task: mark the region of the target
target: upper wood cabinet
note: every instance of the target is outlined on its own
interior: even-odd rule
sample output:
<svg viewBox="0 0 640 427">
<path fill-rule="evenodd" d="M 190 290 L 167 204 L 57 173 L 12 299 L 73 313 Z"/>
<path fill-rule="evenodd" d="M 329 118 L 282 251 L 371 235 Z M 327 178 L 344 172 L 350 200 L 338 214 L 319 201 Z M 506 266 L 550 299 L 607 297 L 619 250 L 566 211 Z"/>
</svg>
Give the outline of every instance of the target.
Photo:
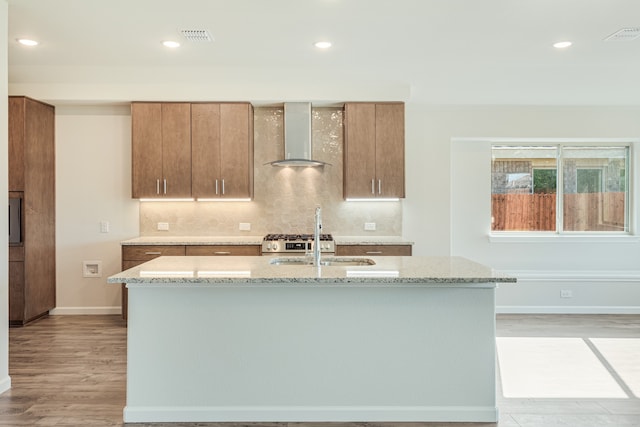
<svg viewBox="0 0 640 427">
<path fill-rule="evenodd" d="M 191 103 L 157 103 L 135 102 L 131 105 L 132 111 L 132 198 L 158 198 L 163 197 L 180 198 L 191 197 Z"/>
<path fill-rule="evenodd" d="M 198 198 L 251 198 L 253 194 L 253 113 L 252 106 L 247 103 L 198 103 L 191 106 L 192 157 L 192 196 Z"/>
<path fill-rule="evenodd" d="M 405 198 L 404 159 L 404 103 L 345 103 L 344 182 L 344 198 Z"/>
</svg>

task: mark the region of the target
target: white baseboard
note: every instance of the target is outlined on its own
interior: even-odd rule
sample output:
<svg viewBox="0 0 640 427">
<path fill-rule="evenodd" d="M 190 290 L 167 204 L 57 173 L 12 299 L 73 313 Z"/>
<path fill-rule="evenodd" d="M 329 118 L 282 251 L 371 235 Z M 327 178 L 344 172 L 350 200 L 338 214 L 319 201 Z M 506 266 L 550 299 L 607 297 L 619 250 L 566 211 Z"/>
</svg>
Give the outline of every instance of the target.
<svg viewBox="0 0 640 427">
<path fill-rule="evenodd" d="M 105 307 L 57 307 L 49 311 L 49 315 L 118 315 L 122 314 L 121 306 L 107 306 Z"/>
<path fill-rule="evenodd" d="M 11 378 L 12 377 L 8 376 L 7 377 L 1 380 L 0 381 L 0 394 L 1 394 L 11 389 Z"/>
<path fill-rule="evenodd" d="M 496 313 L 501 314 L 640 314 L 640 307 L 636 306 L 496 306 Z"/>
<path fill-rule="evenodd" d="M 124 411 L 124 422 L 129 423 L 154 422 L 352 422 L 356 421 L 387 422 L 494 422 L 498 421 L 498 409 L 492 406 L 470 407 L 459 406 L 427 407 L 362 407 L 342 406 L 338 407 L 308 406 L 303 407 L 271 406 L 254 407 L 250 406 L 224 407 L 169 407 L 125 406 Z"/>
</svg>

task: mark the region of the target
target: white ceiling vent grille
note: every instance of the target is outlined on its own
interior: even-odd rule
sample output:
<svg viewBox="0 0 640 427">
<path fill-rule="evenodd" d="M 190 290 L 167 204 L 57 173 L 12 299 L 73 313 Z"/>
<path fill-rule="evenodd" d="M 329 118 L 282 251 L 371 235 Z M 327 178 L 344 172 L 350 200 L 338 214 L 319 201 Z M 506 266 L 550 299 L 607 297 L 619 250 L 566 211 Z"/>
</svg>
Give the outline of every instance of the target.
<svg viewBox="0 0 640 427">
<path fill-rule="evenodd" d="M 603 40 L 606 41 L 614 41 L 618 42 L 629 41 L 635 40 L 636 38 L 640 37 L 640 27 L 634 27 L 630 28 L 623 28 L 610 35 Z"/>
<path fill-rule="evenodd" d="M 188 29 L 186 30 L 181 30 L 181 33 L 187 41 L 200 42 L 209 42 L 214 41 L 210 34 L 208 30 L 200 29 Z"/>
</svg>

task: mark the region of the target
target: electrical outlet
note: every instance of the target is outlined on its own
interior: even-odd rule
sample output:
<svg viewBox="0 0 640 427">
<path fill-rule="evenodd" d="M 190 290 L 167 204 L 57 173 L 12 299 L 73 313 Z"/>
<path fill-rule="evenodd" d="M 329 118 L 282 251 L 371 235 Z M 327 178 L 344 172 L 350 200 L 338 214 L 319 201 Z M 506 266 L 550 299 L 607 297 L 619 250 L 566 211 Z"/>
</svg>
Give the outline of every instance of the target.
<svg viewBox="0 0 640 427">
<path fill-rule="evenodd" d="M 100 232 L 103 233 L 109 233 L 110 231 L 110 225 L 109 221 L 103 220 L 101 221 L 100 222 Z"/>
<path fill-rule="evenodd" d="M 239 223 L 239 230 L 242 231 L 250 231 L 251 229 L 251 223 Z"/>
<path fill-rule="evenodd" d="M 165 222 L 158 222 L 157 225 L 157 230 L 162 231 L 168 231 L 169 229 L 169 223 Z"/>
<path fill-rule="evenodd" d="M 573 296 L 572 290 L 561 290 L 560 295 L 561 298 L 572 298 Z"/>
<path fill-rule="evenodd" d="M 366 222 L 368 223 L 364 223 L 364 230 L 369 231 L 375 231 L 376 229 L 376 223 L 374 222 Z"/>
</svg>

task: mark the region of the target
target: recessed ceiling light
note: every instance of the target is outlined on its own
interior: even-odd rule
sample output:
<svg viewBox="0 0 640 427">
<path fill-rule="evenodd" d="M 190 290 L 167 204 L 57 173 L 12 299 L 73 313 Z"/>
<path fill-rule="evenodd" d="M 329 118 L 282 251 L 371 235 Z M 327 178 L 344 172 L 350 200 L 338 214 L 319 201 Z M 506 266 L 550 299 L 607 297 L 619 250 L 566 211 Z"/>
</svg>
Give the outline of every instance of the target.
<svg viewBox="0 0 640 427">
<path fill-rule="evenodd" d="M 34 46 L 38 45 L 38 42 L 34 40 L 28 39 L 17 39 L 18 43 L 19 43 L 26 46 Z"/>
<path fill-rule="evenodd" d="M 168 41 L 163 41 L 162 43 L 165 47 L 172 48 L 178 48 L 180 45 L 181 44 L 175 41 L 166 40 Z"/>
<path fill-rule="evenodd" d="M 569 47 L 572 45 L 572 42 L 568 41 L 563 41 L 561 42 L 557 42 L 553 44 L 553 48 L 554 47 L 558 49 L 561 49 Z"/>
<path fill-rule="evenodd" d="M 331 47 L 332 45 L 332 43 L 327 41 L 319 41 L 315 43 L 314 42 L 314 46 L 320 49 L 327 49 Z"/>
</svg>

